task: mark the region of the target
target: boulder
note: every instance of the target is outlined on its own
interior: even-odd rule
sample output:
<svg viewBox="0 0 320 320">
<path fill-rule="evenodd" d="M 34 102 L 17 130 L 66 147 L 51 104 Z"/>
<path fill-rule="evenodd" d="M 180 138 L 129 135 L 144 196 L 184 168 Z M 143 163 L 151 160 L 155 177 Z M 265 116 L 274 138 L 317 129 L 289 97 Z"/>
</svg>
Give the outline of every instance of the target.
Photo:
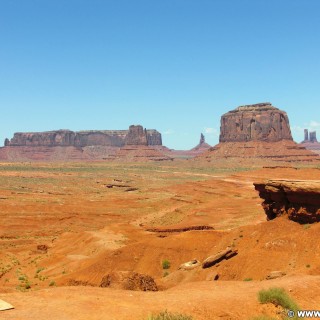
<svg viewBox="0 0 320 320">
<path fill-rule="evenodd" d="M 5 301 L 0 299 L 0 311 L 11 310 L 9 309 L 14 309 L 14 307 L 9 303 Z"/>
<path fill-rule="evenodd" d="M 196 259 L 189 261 L 180 265 L 178 269 L 178 270 L 182 269 L 183 270 L 191 270 L 199 266 L 201 266 L 201 262 Z"/>
<path fill-rule="evenodd" d="M 208 268 L 213 266 L 219 262 L 225 259 L 228 259 L 236 255 L 237 255 L 237 250 L 233 250 L 229 247 L 228 246 L 225 250 L 221 251 L 214 255 L 210 256 L 204 260 L 202 264 L 202 268 Z"/>
<path fill-rule="evenodd" d="M 286 275 L 286 273 L 281 271 L 272 271 L 266 278 L 266 280 L 270 280 L 275 279 L 282 277 Z"/>
</svg>

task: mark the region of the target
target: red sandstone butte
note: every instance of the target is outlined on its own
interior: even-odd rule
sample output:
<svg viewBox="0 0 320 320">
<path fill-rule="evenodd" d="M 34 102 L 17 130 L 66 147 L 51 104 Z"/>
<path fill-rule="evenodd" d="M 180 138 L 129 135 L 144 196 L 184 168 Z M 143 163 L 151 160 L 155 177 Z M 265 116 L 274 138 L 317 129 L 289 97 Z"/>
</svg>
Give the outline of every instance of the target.
<svg viewBox="0 0 320 320">
<path fill-rule="evenodd" d="M 136 156 L 130 159 L 134 161 L 141 160 L 162 159 L 160 160 L 169 159 L 159 151 L 155 152 L 149 150 L 149 147 L 162 147 L 162 141 L 161 133 L 154 129 L 148 130 L 139 125 L 131 125 L 128 130 L 95 130 L 74 132 L 69 130 L 62 130 L 42 132 L 21 132 L 15 133 L 12 139 L 5 139 L 5 147 L 0 148 L 0 160 L 11 161 L 27 161 L 31 160 L 40 161 L 51 161 L 106 160 L 113 159 L 120 149 L 129 146 L 143 146 L 148 150 L 144 152 L 140 150 Z"/>
<path fill-rule="evenodd" d="M 318 161 L 320 158 L 315 154 L 307 150 L 293 141 L 290 129 L 289 120 L 286 112 L 282 111 L 268 103 L 258 103 L 260 104 L 245 105 L 228 112 L 221 117 L 220 138 L 220 143 L 201 155 L 200 158 L 209 160 L 217 158 L 262 158 L 280 161 Z"/>
</svg>

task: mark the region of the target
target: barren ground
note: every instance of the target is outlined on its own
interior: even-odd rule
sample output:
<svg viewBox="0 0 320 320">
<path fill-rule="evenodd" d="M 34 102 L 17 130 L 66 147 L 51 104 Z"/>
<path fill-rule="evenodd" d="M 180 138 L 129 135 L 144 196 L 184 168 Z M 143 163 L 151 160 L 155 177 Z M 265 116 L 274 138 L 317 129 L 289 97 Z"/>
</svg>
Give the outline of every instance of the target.
<svg viewBox="0 0 320 320">
<path fill-rule="evenodd" d="M 301 164 L 290 164 L 287 169 L 283 163 L 277 168 L 264 168 L 275 164 L 218 162 L 175 161 L 173 162 L 129 164 L 105 163 L 46 163 L 0 164 L 0 248 L 0 298 L 14 305 L 16 309 L 0 312 L 0 319 L 16 320 L 33 319 L 121 319 L 144 320 L 150 313 L 166 310 L 186 313 L 197 319 L 246 319 L 261 314 L 268 314 L 278 318 L 278 309 L 272 305 L 260 305 L 256 294 L 261 288 L 284 287 L 303 309 L 317 309 L 320 302 L 320 259 L 319 224 L 302 226 L 283 217 L 267 222 L 252 182 L 267 178 L 320 179 L 319 165 L 306 167 Z M 132 271 L 148 275 L 154 278 L 160 290 L 156 292 L 123 290 L 119 284 L 111 284 L 109 288 L 99 288 L 103 277 L 109 274 L 125 273 Z M 203 260 L 228 246 L 238 250 L 238 255 L 207 269 L 198 268 L 188 271 L 178 270 L 179 265 L 193 259 Z M 286 276 L 273 280 L 264 280 L 269 273 L 278 270 L 285 272 Z M 181 231 L 191 226 L 211 226 L 214 230 Z M 170 269 L 163 270 L 162 260 L 170 261 Z M 212 281 L 217 273 L 220 279 Z"/>
</svg>

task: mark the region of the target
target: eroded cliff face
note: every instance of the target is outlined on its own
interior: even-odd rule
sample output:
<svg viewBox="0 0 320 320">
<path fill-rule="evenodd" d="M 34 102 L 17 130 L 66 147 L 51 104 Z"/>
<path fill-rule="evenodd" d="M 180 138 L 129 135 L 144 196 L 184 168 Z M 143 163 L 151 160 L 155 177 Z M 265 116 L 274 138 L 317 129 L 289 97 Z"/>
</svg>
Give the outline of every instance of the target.
<svg viewBox="0 0 320 320">
<path fill-rule="evenodd" d="M 320 221 L 320 180 L 310 180 L 306 181 L 300 180 L 296 181 L 292 180 L 269 180 L 267 181 L 254 183 L 255 189 L 259 192 L 259 196 L 264 200 L 262 206 L 267 216 L 268 220 L 270 220 L 282 215 L 287 215 L 289 219 L 301 223 L 311 223 Z"/>
<path fill-rule="evenodd" d="M 162 145 L 162 138 L 160 133 L 155 130 L 147 130 L 140 126 L 130 126 L 129 130 L 99 130 L 73 132 L 69 130 L 62 130 L 43 132 L 21 132 L 15 133 L 13 138 L 11 140 L 7 139 L 5 141 L 5 146 L 17 147 L 19 146 L 46 147 L 69 146 L 78 147 L 95 146 L 99 146 L 122 147 L 127 144 L 148 145 Z"/>
<path fill-rule="evenodd" d="M 148 145 L 147 135 L 147 131 L 140 125 L 132 125 L 129 127 L 129 131 L 125 139 L 125 144 L 128 145 Z"/>
<path fill-rule="evenodd" d="M 276 142 L 284 139 L 293 141 L 290 129 L 288 117 L 286 113 L 272 106 L 271 103 L 262 103 L 258 104 L 241 106 L 225 114 L 221 118 L 221 125 L 219 142 L 236 142 L 259 141 Z"/>
<path fill-rule="evenodd" d="M 258 104 L 241 106 L 221 116 L 220 143 L 211 148 L 199 156 L 199 159 L 206 159 L 207 162 L 216 159 L 238 158 L 249 159 L 257 158 L 269 160 L 290 162 L 303 161 L 311 162 L 320 160 L 319 156 L 294 142 L 292 138 L 288 117 L 286 113 L 274 107 L 269 103 L 260 103 Z"/>
</svg>

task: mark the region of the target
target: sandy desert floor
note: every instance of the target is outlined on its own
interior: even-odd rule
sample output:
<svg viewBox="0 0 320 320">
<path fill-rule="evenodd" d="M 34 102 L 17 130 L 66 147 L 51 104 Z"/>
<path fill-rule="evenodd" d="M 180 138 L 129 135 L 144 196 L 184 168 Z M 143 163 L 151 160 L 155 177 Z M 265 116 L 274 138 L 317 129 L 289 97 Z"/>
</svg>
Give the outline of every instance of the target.
<svg viewBox="0 0 320 320">
<path fill-rule="evenodd" d="M 268 304 L 263 305 L 258 302 L 257 294 L 262 288 L 283 287 L 303 309 L 318 309 L 320 304 L 320 224 L 300 225 L 283 217 L 267 222 L 258 194 L 254 189 L 252 182 L 272 178 L 320 180 L 320 166 L 298 164 L 280 165 L 260 163 L 231 162 L 209 163 L 190 160 L 153 163 L 44 163 L 0 164 L 0 248 L 0 298 L 12 304 L 14 309 L 0 312 L 0 319 L 16 320 L 33 319 L 123 319 L 144 320 L 152 313 L 166 310 L 191 315 L 196 319 L 247 319 L 264 314 L 280 319 L 279 308 Z M 106 288 L 100 287 L 103 278 L 109 275 L 119 275 L 133 272 L 151 276 L 160 288 L 158 292 L 124 290 L 120 283 L 112 283 Z M 195 259 L 201 261 L 229 246 L 239 254 L 208 269 L 177 270 L 182 263 Z M 265 280 L 271 271 L 282 271 L 287 275 L 273 280 Z M 171 267 L 163 269 L 163 260 L 169 261 Z M 213 229 L 191 230 L 195 226 L 208 227 Z M 218 275 L 218 281 L 212 280 Z"/>
</svg>

